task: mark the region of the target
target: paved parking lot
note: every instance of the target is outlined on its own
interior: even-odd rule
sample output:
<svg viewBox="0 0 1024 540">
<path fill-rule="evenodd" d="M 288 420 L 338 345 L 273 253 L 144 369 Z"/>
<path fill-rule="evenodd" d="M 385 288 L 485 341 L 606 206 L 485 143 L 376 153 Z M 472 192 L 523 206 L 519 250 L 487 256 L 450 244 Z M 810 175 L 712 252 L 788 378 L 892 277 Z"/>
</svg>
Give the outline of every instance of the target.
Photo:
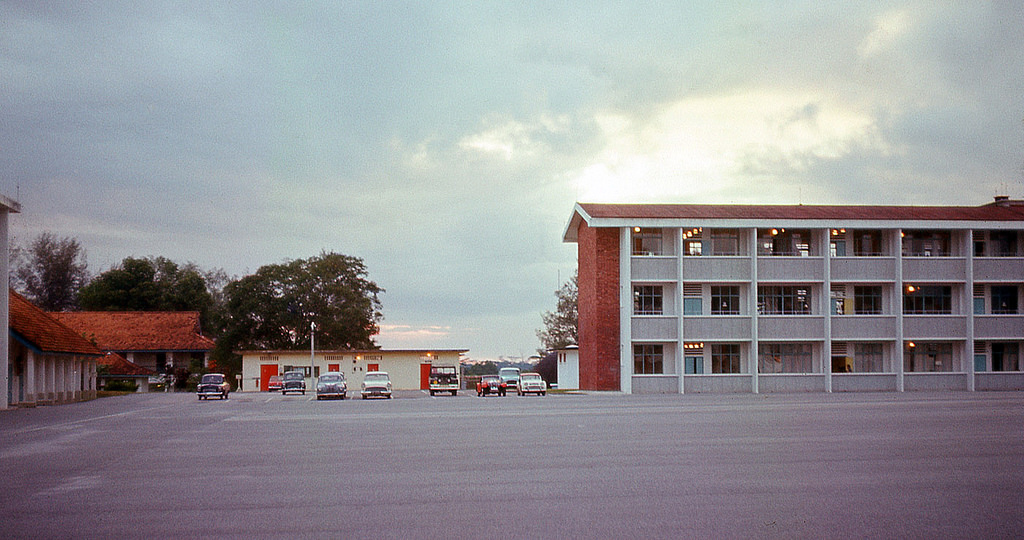
<svg viewBox="0 0 1024 540">
<path fill-rule="evenodd" d="M 233 394 L 228 401 L 200 401 L 188 394 L 131 395 L 64 406 L 0 412 L 1 537 L 438 537 L 816 537 L 1014 537 L 1024 528 L 1024 393 L 963 393 L 629 396 L 605 394 L 478 398 L 472 393 L 432 398 L 422 392 L 400 392 L 391 400 L 316 402 L 311 395 Z"/>
</svg>

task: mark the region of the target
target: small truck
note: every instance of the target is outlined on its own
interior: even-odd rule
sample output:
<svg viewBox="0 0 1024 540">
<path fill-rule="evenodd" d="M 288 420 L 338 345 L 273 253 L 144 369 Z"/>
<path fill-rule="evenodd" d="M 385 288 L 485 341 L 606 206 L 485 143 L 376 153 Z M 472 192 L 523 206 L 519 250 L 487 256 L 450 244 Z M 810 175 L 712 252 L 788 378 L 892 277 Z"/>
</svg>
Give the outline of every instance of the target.
<svg viewBox="0 0 1024 540">
<path fill-rule="evenodd" d="M 451 396 L 456 396 L 459 388 L 459 380 L 457 368 L 454 366 L 432 366 L 430 371 L 429 384 L 429 392 L 432 397 L 438 392 L 450 392 Z"/>
</svg>

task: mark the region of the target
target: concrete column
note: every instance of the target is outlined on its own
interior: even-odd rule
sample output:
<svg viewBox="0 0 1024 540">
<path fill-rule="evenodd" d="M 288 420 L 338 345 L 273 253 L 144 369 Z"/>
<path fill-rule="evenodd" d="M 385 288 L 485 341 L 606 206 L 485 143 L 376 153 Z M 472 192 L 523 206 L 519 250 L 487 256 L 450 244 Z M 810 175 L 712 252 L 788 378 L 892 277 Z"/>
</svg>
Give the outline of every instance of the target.
<svg viewBox="0 0 1024 540">
<path fill-rule="evenodd" d="M 0 328 L 4 329 L 0 333 L 0 381 L 0 411 L 9 407 L 8 396 L 10 388 L 9 330 L 10 326 L 9 315 L 9 264 L 8 205 L 0 205 L 0 246 L 0 275 L 3 279 L 3 286 L 0 292 Z"/>
<path fill-rule="evenodd" d="M 620 294 L 619 308 L 620 312 L 620 390 L 628 394 L 632 394 L 633 358 L 633 351 L 631 331 L 633 302 L 632 297 L 631 270 L 632 245 L 631 238 L 631 229 L 627 227 L 620 227 L 619 253 L 620 266 L 619 276 Z"/>
<path fill-rule="evenodd" d="M 685 393 L 685 352 L 684 348 L 685 338 L 683 303 L 683 283 L 684 279 L 683 268 L 684 255 L 683 250 L 683 230 L 679 227 L 673 236 L 674 250 L 677 261 L 677 275 L 675 297 L 675 303 L 677 312 L 678 330 L 678 339 L 676 351 L 676 366 L 677 366 L 679 393 Z"/>
<path fill-rule="evenodd" d="M 896 316 L 896 341 L 894 362 L 897 378 L 897 391 L 903 392 L 905 388 L 904 383 L 904 331 L 903 308 L 903 297 L 904 291 L 902 257 L 902 242 L 903 236 L 902 229 L 896 229 L 894 233 L 894 249 L 896 260 L 895 292 L 894 299 L 894 309 Z"/>
<path fill-rule="evenodd" d="M 63 403 L 67 401 L 67 371 L 66 360 L 54 358 L 55 366 L 56 382 L 55 389 L 57 393 L 55 400 L 55 403 Z"/>
<path fill-rule="evenodd" d="M 37 375 L 36 374 L 36 357 L 34 353 L 31 349 L 26 348 L 26 371 L 24 375 L 25 379 L 25 398 L 22 405 L 27 406 L 35 406 L 37 401 L 36 390 Z"/>
<path fill-rule="evenodd" d="M 752 393 L 759 394 L 758 369 L 758 299 L 758 249 L 757 228 L 747 230 L 749 237 L 747 243 L 750 258 L 751 270 L 751 276 L 748 306 L 751 318 L 751 338 L 749 355 L 749 368 L 752 379 Z"/>
<path fill-rule="evenodd" d="M 831 229 L 826 229 L 824 233 L 823 248 L 823 258 L 824 262 L 821 305 L 823 310 L 823 322 L 824 320 L 822 355 L 822 368 L 825 375 L 825 389 L 827 393 L 832 393 L 831 342 L 832 344 L 831 321 L 832 302 L 831 291 Z"/>
<path fill-rule="evenodd" d="M 56 403 L 56 368 L 53 356 L 48 355 L 44 357 L 45 373 L 44 379 L 45 383 L 46 403 L 51 404 Z"/>
<path fill-rule="evenodd" d="M 973 260 L 973 230 L 968 230 L 963 233 L 965 238 L 963 242 L 966 255 L 966 273 L 962 296 L 962 304 L 966 314 L 966 333 L 962 361 L 966 363 L 967 391 L 975 391 L 974 338 L 974 326 L 973 287 L 974 283 Z"/>
</svg>

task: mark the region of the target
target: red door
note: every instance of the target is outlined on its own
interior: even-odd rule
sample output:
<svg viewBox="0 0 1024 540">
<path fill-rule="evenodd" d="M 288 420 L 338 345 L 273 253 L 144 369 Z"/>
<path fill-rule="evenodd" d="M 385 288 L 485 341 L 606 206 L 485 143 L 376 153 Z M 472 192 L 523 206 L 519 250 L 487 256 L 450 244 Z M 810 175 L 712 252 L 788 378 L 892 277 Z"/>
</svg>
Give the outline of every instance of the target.
<svg viewBox="0 0 1024 540">
<path fill-rule="evenodd" d="M 431 364 L 421 364 L 420 375 L 421 375 L 420 390 L 429 390 L 429 381 L 431 368 Z"/>
<path fill-rule="evenodd" d="M 328 364 L 328 372 L 338 372 L 340 371 L 339 366 L 339 364 Z"/>
<path fill-rule="evenodd" d="M 373 363 L 372 364 L 368 364 L 367 369 L 367 371 L 379 371 L 379 364 Z"/>
<path fill-rule="evenodd" d="M 278 374 L 279 366 L 275 364 L 273 365 L 260 365 L 260 379 L 259 384 L 260 390 L 265 392 L 269 390 L 268 386 L 270 377 Z"/>
</svg>

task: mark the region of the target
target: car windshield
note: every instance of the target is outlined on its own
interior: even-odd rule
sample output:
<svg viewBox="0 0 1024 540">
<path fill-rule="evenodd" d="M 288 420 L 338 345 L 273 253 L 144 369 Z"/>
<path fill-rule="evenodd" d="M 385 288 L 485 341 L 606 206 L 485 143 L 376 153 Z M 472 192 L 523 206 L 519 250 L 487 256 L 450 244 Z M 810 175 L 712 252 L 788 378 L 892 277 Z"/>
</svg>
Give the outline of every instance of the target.
<svg viewBox="0 0 1024 540">
<path fill-rule="evenodd" d="M 365 376 L 365 381 L 370 382 L 385 382 L 389 380 L 388 374 L 378 373 L 370 373 Z"/>
<path fill-rule="evenodd" d="M 300 380 L 304 378 L 303 372 L 289 372 L 284 375 L 284 380 L 289 381 L 296 380 Z"/>
<path fill-rule="evenodd" d="M 222 383 L 224 379 L 223 375 L 217 374 L 207 374 L 202 377 L 201 382 L 203 384 L 218 384 Z"/>
<path fill-rule="evenodd" d="M 319 382 L 330 383 L 339 382 L 343 379 L 340 375 L 336 374 L 327 374 L 329 375 L 324 375 L 319 378 Z"/>
<path fill-rule="evenodd" d="M 522 381 L 523 380 L 539 380 L 541 377 L 537 374 L 525 374 L 521 376 Z"/>
<path fill-rule="evenodd" d="M 483 382 L 491 382 L 499 380 L 499 378 L 500 377 L 491 375 L 492 376 L 484 376 L 482 379 Z"/>
</svg>

